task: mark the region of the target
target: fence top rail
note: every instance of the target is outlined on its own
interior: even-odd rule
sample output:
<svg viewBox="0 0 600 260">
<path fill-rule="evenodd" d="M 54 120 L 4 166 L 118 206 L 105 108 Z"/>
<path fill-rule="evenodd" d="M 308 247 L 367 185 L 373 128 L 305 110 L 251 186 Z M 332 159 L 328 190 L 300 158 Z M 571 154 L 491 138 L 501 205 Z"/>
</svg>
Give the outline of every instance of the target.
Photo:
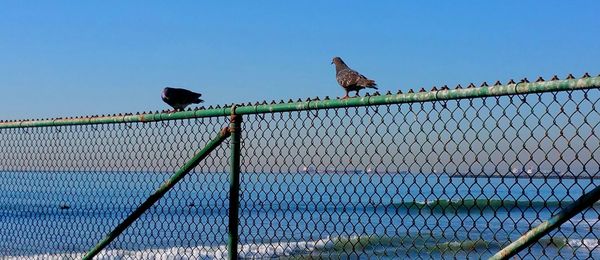
<svg viewBox="0 0 600 260">
<path fill-rule="evenodd" d="M 0 129 L 7 128 L 19 128 L 99 124 L 147 122 L 220 116 L 268 113 L 353 107 L 422 102 L 444 100 L 476 98 L 498 96 L 584 89 L 600 88 L 600 75 L 592 77 L 586 73 L 582 78 L 576 79 L 570 74 L 565 80 L 560 80 L 555 77 L 551 80 L 546 81 L 540 78 L 535 82 L 529 82 L 526 78 L 517 83 L 512 80 L 506 84 L 497 83 L 492 86 L 483 83 L 480 87 L 476 87 L 472 84 L 465 88 L 449 89 L 445 87 L 439 90 L 434 87 L 430 92 L 423 89 L 418 92 L 399 93 L 393 94 L 389 92 L 383 95 L 377 94 L 345 99 L 332 99 L 326 98 L 322 100 L 318 98 L 312 99 L 276 103 L 275 101 L 252 104 L 230 105 L 211 107 L 204 109 L 197 109 L 170 113 L 166 112 L 127 114 L 119 114 L 104 116 L 92 116 L 31 120 L 20 120 L 0 121 Z"/>
</svg>

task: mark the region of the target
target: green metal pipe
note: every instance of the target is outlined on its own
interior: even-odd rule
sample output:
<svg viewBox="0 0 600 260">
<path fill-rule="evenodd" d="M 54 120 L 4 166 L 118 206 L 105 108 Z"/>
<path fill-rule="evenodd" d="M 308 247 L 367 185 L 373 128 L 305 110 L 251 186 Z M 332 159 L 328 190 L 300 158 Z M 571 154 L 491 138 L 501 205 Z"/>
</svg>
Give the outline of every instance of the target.
<svg viewBox="0 0 600 260">
<path fill-rule="evenodd" d="M 234 260 L 238 259 L 238 249 L 239 235 L 238 231 L 239 219 L 239 204 L 240 182 L 240 161 L 241 139 L 241 133 L 242 115 L 232 115 L 230 128 L 231 136 L 230 174 L 229 203 L 229 215 L 228 236 L 229 234 L 228 243 L 228 258 Z"/>
<path fill-rule="evenodd" d="M 206 146 L 197 153 L 178 170 L 166 181 L 125 219 L 92 248 L 88 252 L 82 259 L 91 259 L 95 256 L 122 233 L 127 228 L 155 203 L 167 193 L 178 182 L 188 173 L 193 169 L 227 138 L 231 135 L 229 128 L 225 128 L 217 134 L 218 135 L 207 143 Z"/>
<path fill-rule="evenodd" d="M 600 88 L 600 77 L 586 77 L 586 78 L 525 83 L 496 86 L 461 89 L 399 94 L 360 97 L 345 99 L 320 100 L 246 106 L 238 106 L 235 110 L 235 114 L 241 115 L 293 111 L 309 110 L 377 105 L 409 103 L 442 100 L 489 97 L 494 96 L 573 90 L 581 89 Z M 61 119 L 0 122 L 0 129 L 7 128 L 43 127 L 54 126 L 102 124 L 133 122 L 151 122 L 169 120 L 224 116 L 232 115 L 232 107 L 224 107 L 171 113 L 152 113 L 137 115 L 109 116 Z"/>
<path fill-rule="evenodd" d="M 524 234 L 518 239 L 507 246 L 498 252 L 493 256 L 489 258 L 490 260 L 507 259 L 517 254 L 524 249 L 536 242 L 544 236 L 587 208 L 591 206 L 599 200 L 600 200 L 600 185 L 589 192 L 583 195 L 561 211 L 556 215 Z"/>
</svg>

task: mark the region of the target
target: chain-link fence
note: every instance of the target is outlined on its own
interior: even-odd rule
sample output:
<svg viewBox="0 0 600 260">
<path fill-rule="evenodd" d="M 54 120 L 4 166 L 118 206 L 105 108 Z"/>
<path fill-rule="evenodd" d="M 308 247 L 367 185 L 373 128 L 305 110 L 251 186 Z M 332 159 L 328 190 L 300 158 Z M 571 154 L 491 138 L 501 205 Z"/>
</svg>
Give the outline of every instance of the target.
<svg viewBox="0 0 600 260">
<path fill-rule="evenodd" d="M 251 105 L 181 112 L 172 114 L 133 115 L 109 122 L 107 117 L 45 121 L 5 122 L 0 128 L 0 256 L 20 258 L 79 258 L 108 233 L 224 127 L 229 125 L 228 113 L 239 113 L 242 117 L 238 256 L 242 258 L 484 258 L 490 256 L 600 184 L 600 109 L 600 77 L 527 84 L 528 91 L 518 91 L 519 85 L 510 83 L 514 92 L 499 93 L 492 87 L 486 87 L 381 96 L 352 99 Z M 99 258 L 227 258 L 231 140 L 227 140 L 101 253 Z M 521 258 L 600 258 L 598 243 L 600 237 L 599 204 L 594 204 L 517 256 Z"/>
</svg>

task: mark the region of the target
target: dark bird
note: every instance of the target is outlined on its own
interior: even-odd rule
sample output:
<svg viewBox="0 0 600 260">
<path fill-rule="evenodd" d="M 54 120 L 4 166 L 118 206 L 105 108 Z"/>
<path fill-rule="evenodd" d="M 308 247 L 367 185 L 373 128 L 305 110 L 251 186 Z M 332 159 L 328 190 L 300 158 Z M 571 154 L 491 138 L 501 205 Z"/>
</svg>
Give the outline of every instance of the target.
<svg viewBox="0 0 600 260">
<path fill-rule="evenodd" d="M 335 64 L 336 70 L 336 79 L 339 84 L 345 89 L 345 95 L 343 99 L 349 98 L 348 93 L 351 91 L 356 91 L 356 95 L 359 96 L 359 91 L 365 88 L 370 88 L 377 89 L 375 81 L 367 78 L 363 75 L 352 69 L 348 67 L 340 57 L 334 57 L 331 64 Z"/>
<path fill-rule="evenodd" d="M 176 110 L 181 110 L 185 109 L 188 105 L 193 104 L 197 104 L 203 102 L 203 100 L 199 98 L 202 95 L 185 89 L 178 88 L 174 88 L 166 87 L 162 92 L 162 100 Z"/>
</svg>

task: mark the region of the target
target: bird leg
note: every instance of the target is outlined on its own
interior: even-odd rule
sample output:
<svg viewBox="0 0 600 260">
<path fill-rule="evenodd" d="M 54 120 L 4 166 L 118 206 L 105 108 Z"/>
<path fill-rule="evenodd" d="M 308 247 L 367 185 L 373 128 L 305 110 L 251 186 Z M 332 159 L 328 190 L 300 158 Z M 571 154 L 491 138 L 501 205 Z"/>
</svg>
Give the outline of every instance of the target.
<svg viewBox="0 0 600 260">
<path fill-rule="evenodd" d="M 360 89 L 358 90 L 356 90 L 356 96 L 354 97 L 359 97 L 359 93 Z"/>
<path fill-rule="evenodd" d="M 348 90 L 345 90 L 345 96 L 342 97 L 342 99 L 348 99 L 349 98 L 349 94 Z"/>
</svg>

